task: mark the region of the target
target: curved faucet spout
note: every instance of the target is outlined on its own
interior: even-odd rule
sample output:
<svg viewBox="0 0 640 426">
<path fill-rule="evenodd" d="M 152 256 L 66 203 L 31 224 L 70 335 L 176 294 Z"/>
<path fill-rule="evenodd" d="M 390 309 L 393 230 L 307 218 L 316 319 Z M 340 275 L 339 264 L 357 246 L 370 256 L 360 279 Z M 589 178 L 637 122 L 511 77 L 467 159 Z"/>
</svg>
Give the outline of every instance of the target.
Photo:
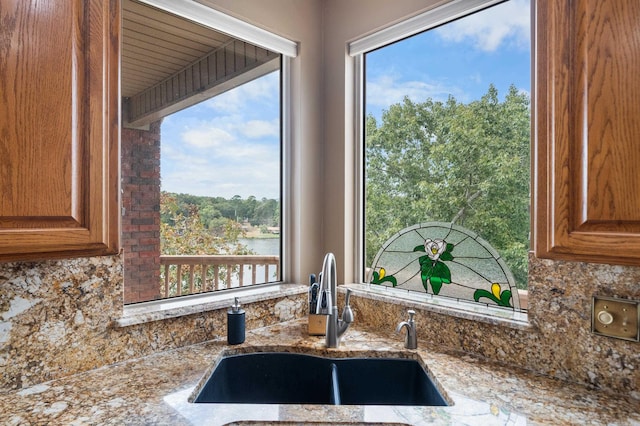
<svg viewBox="0 0 640 426">
<path fill-rule="evenodd" d="M 354 316 L 349 304 L 350 294 L 350 290 L 347 290 L 347 294 L 345 302 L 345 306 L 341 320 L 338 316 L 337 295 L 337 269 L 334 253 L 328 253 L 324 256 L 320 286 L 321 293 L 327 292 L 328 296 L 325 299 L 327 304 L 328 312 L 326 331 L 326 346 L 332 348 L 337 348 L 339 343 L 339 339 L 353 321 Z M 322 308 L 320 298 L 318 301 L 318 309 Z"/>
<path fill-rule="evenodd" d="M 337 269 L 335 257 L 333 253 L 327 253 L 323 261 L 322 274 L 323 279 L 327 280 L 325 288 L 330 290 L 331 298 L 333 305 L 328 307 L 337 306 Z"/>
<path fill-rule="evenodd" d="M 411 325 L 406 321 L 402 321 L 404 322 L 399 323 L 396 329 L 396 333 L 399 333 L 402 329 L 404 327 L 408 328 L 407 329 L 407 333 L 410 333 L 411 331 Z"/>
<path fill-rule="evenodd" d="M 406 328 L 405 348 L 410 349 L 417 349 L 417 340 L 416 325 L 414 319 L 415 311 L 411 310 L 408 310 L 409 317 L 409 321 L 403 321 L 399 323 L 396 329 L 396 333 L 400 333 L 403 328 Z"/>
</svg>

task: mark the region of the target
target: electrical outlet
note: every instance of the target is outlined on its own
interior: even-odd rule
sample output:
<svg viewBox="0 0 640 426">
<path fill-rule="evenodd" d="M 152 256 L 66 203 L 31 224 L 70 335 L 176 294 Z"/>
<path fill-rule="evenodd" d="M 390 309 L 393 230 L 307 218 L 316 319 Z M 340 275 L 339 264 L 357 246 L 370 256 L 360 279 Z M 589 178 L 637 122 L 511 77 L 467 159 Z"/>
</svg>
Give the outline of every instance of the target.
<svg viewBox="0 0 640 426">
<path fill-rule="evenodd" d="M 640 301 L 629 300 L 625 299 L 594 296 L 592 306 L 592 332 L 596 334 L 627 340 L 636 341 L 640 341 Z"/>
</svg>

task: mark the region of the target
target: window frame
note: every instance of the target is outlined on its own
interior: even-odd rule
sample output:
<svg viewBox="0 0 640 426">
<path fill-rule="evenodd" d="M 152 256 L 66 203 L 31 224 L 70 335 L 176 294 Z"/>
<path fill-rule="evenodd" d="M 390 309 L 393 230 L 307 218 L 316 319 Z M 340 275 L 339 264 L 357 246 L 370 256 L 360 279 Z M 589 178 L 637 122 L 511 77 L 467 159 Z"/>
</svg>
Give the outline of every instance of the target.
<svg viewBox="0 0 640 426">
<path fill-rule="evenodd" d="M 355 184 L 354 192 L 356 197 L 353 222 L 356 244 L 353 262 L 354 279 L 356 283 L 366 284 L 365 278 L 365 249 L 364 245 L 365 235 L 365 165 L 364 161 L 365 149 L 365 140 L 364 136 L 365 126 L 365 69 L 366 65 L 365 54 L 393 43 L 448 23 L 504 2 L 509 0 L 452 0 L 450 2 L 348 43 L 347 47 L 348 55 L 352 58 L 354 71 L 353 78 L 353 103 L 354 131 L 353 135 Z"/>
<path fill-rule="evenodd" d="M 292 61 L 298 54 L 298 43 L 231 16 L 205 5 L 189 0 L 137 0 L 139 2 L 226 34 L 238 39 L 280 54 L 280 217 L 280 258 L 279 277 L 277 281 L 262 284 L 258 286 L 278 288 L 284 283 L 290 282 L 292 274 L 291 256 L 294 252 L 291 246 L 292 242 L 290 229 L 292 225 L 291 209 L 292 151 Z M 210 299 L 217 292 L 205 292 L 207 293 L 187 295 L 176 298 L 155 300 L 135 303 L 149 309 L 155 304 L 163 310 L 168 301 L 178 299 L 178 305 L 194 305 Z M 254 293 L 257 285 L 233 289 L 225 295 L 216 295 L 212 299 L 232 299 L 242 293 Z M 127 316 L 129 310 L 133 315 L 137 310 L 124 304 L 124 315 Z"/>
<path fill-rule="evenodd" d="M 290 40 L 207 6 L 191 0 L 136 0 L 166 12 L 173 14 L 231 36 L 250 43 L 289 57 L 297 57 L 298 47 L 296 42 Z"/>
</svg>

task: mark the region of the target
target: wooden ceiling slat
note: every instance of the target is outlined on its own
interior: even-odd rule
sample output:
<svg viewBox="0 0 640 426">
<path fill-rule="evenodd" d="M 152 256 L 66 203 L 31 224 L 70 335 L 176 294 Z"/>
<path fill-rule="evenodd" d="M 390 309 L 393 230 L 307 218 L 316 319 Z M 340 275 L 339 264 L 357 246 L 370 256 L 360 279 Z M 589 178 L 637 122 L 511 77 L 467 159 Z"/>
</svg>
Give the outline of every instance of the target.
<svg viewBox="0 0 640 426">
<path fill-rule="evenodd" d="M 184 19 L 132 0 L 123 0 L 123 11 L 122 80 L 122 96 L 130 97 L 156 84 L 229 41 L 231 37 Z"/>
<path fill-rule="evenodd" d="M 129 33 L 131 37 L 137 37 L 133 33 L 143 34 L 147 36 L 155 39 L 157 44 L 165 43 L 166 42 L 178 46 L 182 46 L 203 51 L 210 51 L 212 47 L 211 43 L 207 44 L 185 37 L 181 37 L 170 34 L 160 29 L 141 25 L 137 25 L 133 26 L 127 26 L 123 27 L 123 30 Z"/>
<path fill-rule="evenodd" d="M 167 58 L 166 64 L 181 65 L 192 62 L 198 58 L 205 56 L 207 54 L 195 55 L 190 52 L 179 52 L 159 46 L 151 44 L 147 42 L 138 41 L 136 45 L 132 46 L 131 45 L 127 46 L 127 51 L 123 52 L 123 56 L 127 54 L 127 57 L 136 57 L 135 52 L 144 54 L 141 59 L 138 55 L 139 60 L 143 60 L 147 57 L 151 57 L 156 59 Z"/>
<path fill-rule="evenodd" d="M 122 5 L 123 10 L 122 15 L 123 20 L 121 65 L 122 73 L 121 91 L 123 97 L 133 97 L 160 83 L 183 69 L 193 65 L 197 61 L 231 42 L 233 38 L 214 30 L 133 0 L 123 0 Z"/>
<path fill-rule="evenodd" d="M 132 76 L 137 76 L 140 78 L 145 78 L 148 82 L 151 78 L 154 82 L 155 80 L 165 78 L 164 70 L 158 70 L 142 65 L 132 63 L 127 65 L 127 70 Z"/>
<path fill-rule="evenodd" d="M 127 83 L 129 91 L 130 90 L 136 90 L 129 93 L 139 93 L 140 91 L 144 91 L 147 87 L 147 82 L 145 81 L 140 81 L 136 78 L 132 77 Z M 124 96 L 127 97 L 129 96 Z"/>
<path fill-rule="evenodd" d="M 147 17 L 155 22 L 154 26 L 160 28 L 165 27 L 170 29 L 170 31 L 175 31 L 179 33 L 193 33 L 202 36 L 211 37 L 219 42 L 223 43 L 231 37 L 214 30 L 185 19 L 160 10 L 144 4 L 133 1 L 125 0 L 123 3 L 123 16 L 132 20 L 140 19 L 142 21 Z"/>
<path fill-rule="evenodd" d="M 211 49 L 203 48 L 193 44 L 189 46 L 190 45 L 179 44 L 174 41 L 164 40 L 159 40 L 155 37 L 128 29 L 123 29 L 123 37 L 128 38 L 128 43 L 143 46 L 154 51 L 161 51 L 167 54 L 180 53 L 192 55 L 194 58 L 206 55 Z"/>
<path fill-rule="evenodd" d="M 173 36 L 187 38 L 205 44 L 223 44 L 232 38 L 207 28 L 202 27 L 198 25 L 195 26 L 191 23 L 187 22 L 177 23 L 183 25 L 170 25 L 162 24 L 152 17 L 131 13 L 124 13 L 123 26 L 133 28 L 140 26 L 151 28 L 157 28 Z"/>
<path fill-rule="evenodd" d="M 172 55 L 168 56 L 160 52 L 151 51 L 135 45 L 124 43 L 123 48 L 122 57 L 128 60 L 147 62 L 156 65 L 160 67 L 164 65 L 169 66 L 176 66 L 181 67 L 188 61 L 191 56 L 189 55 Z"/>
</svg>

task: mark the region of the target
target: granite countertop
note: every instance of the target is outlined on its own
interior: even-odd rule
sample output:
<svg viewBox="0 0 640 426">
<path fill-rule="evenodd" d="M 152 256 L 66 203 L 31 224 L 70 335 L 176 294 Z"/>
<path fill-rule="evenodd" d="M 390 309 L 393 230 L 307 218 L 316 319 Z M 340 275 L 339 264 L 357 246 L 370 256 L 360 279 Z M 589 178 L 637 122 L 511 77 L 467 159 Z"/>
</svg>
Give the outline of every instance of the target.
<svg viewBox="0 0 640 426">
<path fill-rule="evenodd" d="M 248 332 L 245 344 L 229 347 L 224 340 L 206 342 L 109 366 L 0 395 L 0 423 L 9 425 L 38 424 L 84 425 L 89 424 L 211 425 L 222 424 L 324 424 L 347 423 L 510 425 L 561 424 L 599 425 L 603 424 L 640 425 L 640 401 L 590 390 L 580 385 L 571 384 L 469 357 L 440 353 L 426 348 L 410 351 L 403 348 L 401 335 L 368 331 L 356 326 L 346 332 L 338 349 L 325 349 L 323 337 L 308 336 L 306 319 L 292 321 Z M 282 351 L 341 357 L 351 356 L 406 357 L 421 359 L 445 395 L 454 405 L 447 407 L 324 406 L 293 405 L 192 404 L 188 401 L 197 385 L 219 357 L 229 354 L 255 351 Z"/>
</svg>

